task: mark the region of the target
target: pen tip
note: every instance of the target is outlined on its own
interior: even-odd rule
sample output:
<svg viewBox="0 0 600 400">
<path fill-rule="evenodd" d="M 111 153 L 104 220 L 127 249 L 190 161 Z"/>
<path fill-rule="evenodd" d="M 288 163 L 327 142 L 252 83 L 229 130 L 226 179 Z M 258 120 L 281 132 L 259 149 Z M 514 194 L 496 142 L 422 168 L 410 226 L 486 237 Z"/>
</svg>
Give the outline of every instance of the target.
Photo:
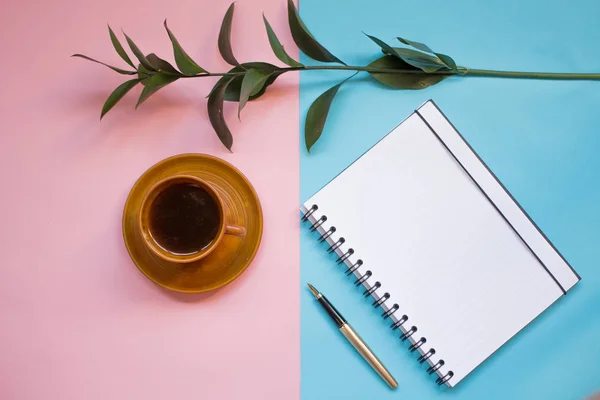
<svg viewBox="0 0 600 400">
<path fill-rule="evenodd" d="M 308 286 L 310 290 L 316 298 L 319 294 L 320 294 L 318 290 L 313 286 L 309 283 L 307 283 Z"/>
</svg>

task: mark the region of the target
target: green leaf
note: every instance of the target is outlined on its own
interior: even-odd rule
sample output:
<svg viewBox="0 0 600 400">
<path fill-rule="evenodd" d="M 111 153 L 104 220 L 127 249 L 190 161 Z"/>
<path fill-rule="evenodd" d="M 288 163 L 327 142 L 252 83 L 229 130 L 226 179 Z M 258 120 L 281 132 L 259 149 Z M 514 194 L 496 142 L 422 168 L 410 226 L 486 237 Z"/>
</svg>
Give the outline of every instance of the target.
<svg viewBox="0 0 600 400">
<path fill-rule="evenodd" d="M 112 44 L 116 51 L 123 60 L 132 67 L 135 68 L 135 66 L 125 51 L 120 42 L 109 25 L 108 24 L 109 33 L 111 40 Z"/>
<path fill-rule="evenodd" d="M 128 43 L 131 50 L 140 63 L 141 64 L 147 69 L 149 70 L 153 70 L 152 66 L 141 51 L 137 46 L 131 39 L 131 38 L 124 33 L 123 33 Z"/>
<path fill-rule="evenodd" d="M 321 136 L 329 111 L 331 104 L 340 88 L 346 81 L 356 75 L 356 73 L 326 91 L 315 100 L 310 107 L 307 114 L 305 124 L 305 143 L 308 153 Z"/>
<path fill-rule="evenodd" d="M 101 120 L 105 114 L 109 111 L 134 87 L 140 82 L 140 79 L 133 79 L 128 81 L 127 81 L 122 84 L 115 89 L 110 95 L 104 104 L 101 113 Z"/>
<path fill-rule="evenodd" d="M 242 110 L 246 104 L 251 94 L 256 94 L 265 84 L 271 73 L 256 69 L 249 69 L 244 76 L 241 84 L 241 88 L 239 100 L 238 115 L 238 119 Z"/>
<path fill-rule="evenodd" d="M 176 69 L 168 62 L 164 60 L 157 56 L 153 53 L 149 53 L 146 57 L 149 62 L 154 68 L 158 72 L 165 72 L 168 74 L 173 74 L 179 76 L 182 74 Z"/>
<path fill-rule="evenodd" d="M 396 38 L 403 43 L 410 46 L 422 51 L 431 53 L 435 55 L 446 67 L 452 70 L 457 70 L 457 66 L 453 59 L 449 56 L 441 53 L 434 52 L 431 48 L 424 44 L 399 37 Z"/>
<path fill-rule="evenodd" d="M 238 66 L 240 65 L 234 56 L 231 45 L 231 30 L 235 3 L 232 3 L 228 9 L 223 19 L 218 39 L 218 45 L 219 51 L 222 57 L 225 61 L 231 65 Z"/>
<path fill-rule="evenodd" d="M 224 146 L 230 151 L 233 143 L 233 138 L 224 118 L 223 112 L 224 98 L 225 91 L 230 82 L 233 80 L 233 77 L 228 77 L 228 79 L 222 82 L 218 82 L 214 89 L 209 96 L 207 104 L 207 107 L 209 118 L 214 130 Z"/>
<path fill-rule="evenodd" d="M 383 84 L 390 87 L 397 89 L 419 90 L 432 86 L 447 78 L 452 75 L 434 74 L 423 72 L 419 72 L 415 69 L 419 73 L 392 74 L 394 73 L 375 73 L 369 72 L 371 76 Z M 368 65 L 368 68 L 397 69 L 402 70 L 406 69 L 404 62 L 394 56 L 386 55 L 374 61 Z"/>
<path fill-rule="evenodd" d="M 384 53 L 396 56 L 396 57 L 401 58 L 396 52 L 393 47 L 392 47 L 383 41 L 376 37 L 370 35 L 363 32 L 366 36 L 374 42 L 381 48 Z"/>
<path fill-rule="evenodd" d="M 145 86 L 148 78 L 154 74 L 154 72 L 146 69 L 140 64 L 138 64 L 138 77 L 143 85 Z"/>
<path fill-rule="evenodd" d="M 244 81 L 238 77 L 236 77 L 227 88 L 225 94 L 225 100 L 234 102 L 239 101 L 241 93 L 241 83 Z M 248 101 L 252 101 L 262 96 L 266 91 L 269 86 L 274 83 L 278 76 L 282 75 L 282 72 L 273 72 L 267 79 L 262 87 L 258 87 L 253 90 L 250 95 Z M 231 86 L 235 86 L 234 87 L 230 89 Z"/>
<path fill-rule="evenodd" d="M 292 0 L 288 0 L 288 21 L 294 42 L 306 55 L 318 61 L 325 62 L 335 62 L 347 65 L 332 54 L 319 43 L 316 40 L 312 35 L 301 19 L 297 10 Z"/>
<path fill-rule="evenodd" d="M 404 48 L 392 48 L 395 50 L 395 54 L 407 63 L 424 71 L 425 72 L 433 72 L 437 71 L 441 69 L 449 69 L 447 65 L 441 60 L 439 58 L 410 49 Z"/>
<path fill-rule="evenodd" d="M 267 33 L 270 45 L 274 53 L 279 60 L 288 65 L 292 67 L 303 67 L 304 65 L 295 60 L 288 55 L 263 13 L 263 18 Z"/>
<path fill-rule="evenodd" d="M 399 37 L 397 37 L 398 40 L 404 44 L 411 46 L 417 49 L 425 52 L 434 53 L 433 50 L 426 45 L 422 43 L 413 41 Z"/>
<path fill-rule="evenodd" d="M 250 62 L 248 63 L 244 63 L 239 66 L 235 67 L 228 71 L 228 73 L 243 72 L 249 69 L 257 69 L 267 73 L 271 73 L 271 74 L 261 89 L 255 93 L 251 93 L 249 100 L 253 100 L 261 96 L 265 93 L 267 87 L 271 85 L 282 72 L 275 72 L 279 68 L 276 66 L 268 63 L 260 62 Z M 236 102 L 240 100 L 241 87 L 244 75 L 238 75 L 233 77 L 233 80 L 227 85 L 224 96 L 224 100 Z M 213 88 L 211 92 L 217 89 L 219 85 L 228 80 L 232 76 L 223 76 Z"/>
<path fill-rule="evenodd" d="M 249 100 L 250 101 L 254 100 L 262 96 L 266 91 L 267 87 L 274 83 L 278 76 L 279 76 L 284 72 L 273 72 L 267 79 L 265 83 L 259 90 L 253 91 L 251 93 Z"/>
<path fill-rule="evenodd" d="M 379 45 L 381 49 L 385 54 L 390 55 L 394 57 L 398 60 L 398 65 L 402 65 L 402 68 L 399 67 L 398 69 L 408 69 L 406 70 L 420 69 L 410 64 L 403 60 L 399 54 L 397 54 L 395 49 L 376 37 L 367 34 L 363 32 L 365 35 L 378 45 Z"/>
<path fill-rule="evenodd" d="M 120 74 L 127 75 L 134 75 L 137 73 L 134 71 L 129 71 L 118 68 L 99 61 L 91 58 L 87 56 L 80 54 L 73 54 L 72 57 L 76 57 L 85 59 L 105 66 Z"/>
<path fill-rule="evenodd" d="M 135 108 L 137 108 L 152 95 L 162 88 L 180 78 L 174 76 L 159 74 L 154 74 L 145 80 L 144 85 L 145 86 L 139 98 Z"/>
<path fill-rule="evenodd" d="M 368 37 L 377 44 L 378 44 L 384 53 L 394 56 L 415 67 L 427 72 L 433 72 L 443 68 L 449 68 L 441 60 L 436 57 L 410 49 L 402 48 L 394 48 L 381 40 L 371 35 L 365 34 Z"/>
<path fill-rule="evenodd" d="M 168 27 L 166 19 L 164 22 L 164 26 L 172 43 L 174 53 L 174 57 L 177 65 L 180 71 L 185 75 L 190 76 L 195 75 L 201 73 L 206 73 L 207 71 L 198 65 L 183 49 L 174 35 Z"/>
<path fill-rule="evenodd" d="M 457 70 L 457 66 L 454 60 L 449 56 L 444 54 L 438 53 L 434 53 L 446 66 L 452 70 L 456 71 Z"/>
</svg>

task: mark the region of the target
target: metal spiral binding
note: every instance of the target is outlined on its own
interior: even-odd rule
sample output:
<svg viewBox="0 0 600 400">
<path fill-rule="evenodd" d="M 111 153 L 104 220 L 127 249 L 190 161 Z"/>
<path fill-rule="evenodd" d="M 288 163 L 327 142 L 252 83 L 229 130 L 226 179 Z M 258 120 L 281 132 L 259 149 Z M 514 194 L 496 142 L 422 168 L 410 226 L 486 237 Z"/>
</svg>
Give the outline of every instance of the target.
<svg viewBox="0 0 600 400">
<path fill-rule="evenodd" d="M 355 286 L 365 286 L 364 297 L 372 296 L 374 300 L 372 306 L 376 308 L 382 307 L 383 311 L 381 315 L 384 320 L 390 318 L 394 321 L 390 326 L 392 330 L 400 329 L 402 333 L 399 338 L 403 341 L 410 340 L 409 352 L 419 351 L 420 355 L 418 359 L 419 364 L 426 362 L 430 365 L 427 370 L 428 374 L 438 373 L 436 381 L 439 386 L 446 384 L 454 375 L 453 371 L 449 371 L 443 375 L 438 370 L 445 365 L 445 361 L 441 359 L 434 363 L 429 359 L 437 353 L 433 347 L 426 351 L 422 348 L 427 342 L 426 337 L 421 337 L 417 340 L 411 338 L 419 330 L 415 325 L 407 329 L 403 326 L 410 318 L 404 314 L 398 318 L 394 315 L 401 307 L 396 303 L 388 307 L 386 303 L 392 296 L 387 292 L 380 296 L 377 292 L 382 286 L 381 282 L 377 281 L 372 285 L 367 282 L 373 275 L 372 270 L 367 270 L 362 274 L 357 271 L 365 264 L 360 258 L 353 263 L 348 259 L 356 252 L 351 247 L 344 251 L 340 248 L 345 242 L 345 237 L 340 237 L 335 240 L 331 236 L 338 230 L 333 225 L 326 229 L 322 226 L 327 220 L 327 216 L 323 215 L 317 218 L 314 214 L 319 208 L 314 203 L 304 214 L 301 218 L 302 223 L 311 220 L 310 232 L 319 231 L 320 235 L 318 241 L 322 243 L 327 241 L 330 245 L 327 250 L 328 254 L 335 253 L 339 256 L 336 261 L 338 265 L 344 264 L 346 268 L 346 276 L 355 275 Z"/>
</svg>

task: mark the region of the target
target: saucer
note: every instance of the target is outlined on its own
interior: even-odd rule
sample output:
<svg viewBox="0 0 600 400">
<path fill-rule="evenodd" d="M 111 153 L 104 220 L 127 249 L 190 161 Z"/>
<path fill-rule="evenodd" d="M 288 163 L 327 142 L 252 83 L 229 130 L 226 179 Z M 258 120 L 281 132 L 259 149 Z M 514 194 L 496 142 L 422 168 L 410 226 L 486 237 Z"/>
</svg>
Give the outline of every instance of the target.
<svg viewBox="0 0 600 400">
<path fill-rule="evenodd" d="M 203 154 L 182 154 L 165 159 L 149 168 L 136 182 L 130 192 L 124 208 L 122 225 L 124 241 L 131 258 L 141 272 L 158 285 L 171 290 L 187 293 L 198 293 L 217 289 L 229 283 L 239 276 L 249 265 L 253 259 L 261 242 L 263 226 L 262 209 L 256 192 L 245 176 L 237 169 L 225 161 Z M 157 256 L 145 246 L 143 239 L 137 228 L 137 219 L 143 197 L 147 190 L 162 179 L 177 174 L 184 174 L 196 176 L 212 184 L 223 200 L 228 211 L 228 223 L 246 227 L 246 235 L 242 237 L 225 235 L 218 247 L 208 255 L 200 260 L 186 264 L 169 262 Z"/>
</svg>

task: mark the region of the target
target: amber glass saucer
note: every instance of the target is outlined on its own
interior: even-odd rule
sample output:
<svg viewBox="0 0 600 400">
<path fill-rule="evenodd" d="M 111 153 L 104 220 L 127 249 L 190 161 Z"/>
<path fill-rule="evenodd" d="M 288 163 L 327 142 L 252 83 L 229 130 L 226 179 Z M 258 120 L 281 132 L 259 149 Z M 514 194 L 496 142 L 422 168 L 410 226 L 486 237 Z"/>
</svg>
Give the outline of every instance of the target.
<svg viewBox="0 0 600 400">
<path fill-rule="evenodd" d="M 261 242 L 263 226 L 262 209 L 256 192 L 245 176 L 229 163 L 214 157 L 202 154 L 182 154 L 164 160 L 149 168 L 136 182 L 130 192 L 124 208 L 122 227 L 125 244 L 133 261 L 143 274 L 157 284 L 171 290 L 187 293 L 198 293 L 213 290 L 228 284 L 241 274 L 249 265 L 253 259 Z M 168 262 L 157 256 L 146 247 L 137 229 L 136 223 L 142 199 L 146 191 L 160 180 L 175 174 L 194 175 L 212 184 L 219 193 L 228 211 L 228 223 L 245 227 L 247 232 L 244 237 L 226 235 L 216 249 L 204 258 L 198 261 L 186 264 Z"/>
</svg>

